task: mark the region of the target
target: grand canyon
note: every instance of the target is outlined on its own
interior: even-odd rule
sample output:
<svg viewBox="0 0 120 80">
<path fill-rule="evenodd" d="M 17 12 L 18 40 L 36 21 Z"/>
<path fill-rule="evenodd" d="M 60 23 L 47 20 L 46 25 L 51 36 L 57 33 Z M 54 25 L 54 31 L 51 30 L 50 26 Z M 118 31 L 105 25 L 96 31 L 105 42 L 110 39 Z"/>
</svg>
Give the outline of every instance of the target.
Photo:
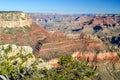
<svg viewBox="0 0 120 80">
<path fill-rule="evenodd" d="M 1 45 L 9 44 L 11 45 L 14 44 L 12 47 L 14 47 L 14 45 L 18 46 L 21 48 L 20 46 L 29 46 L 28 49 L 29 49 L 32 54 L 32 56 L 36 55 L 46 61 L 48 61 L 44 64 L 41 63 L 42 66 L 43 64 L 45 68 L 45 64 L 56 68 L 57 67 L 59 67 L 58 60 L 59 57 L 65 55 L 72 56 L 72 60 L 81 59 L 79 60 L 88 62 L 88 64 L 93 66 L 96 70 L 96 75 L 95 75 L 91 78 L 88 79 L 93 80 L 109 80 L 107 79 L 114 80 L 118 80 L 120 79 L 119 75 L 120 71 L 120 66 L 119 68 L 120 62 L 119 58 L 120 56 L 120 14 L 52 14 L 32 13 L 27 13 L 16 11 L 4 11 L 0 12 L 0 45 Z M 31 62 L 28 61 L 29 65 L 36 60 L 32 57 L 33 60 L 30 59 Z M 0 46 L 0 51 L 1 55 L 2 53 L 4 54 L 2 47 L 3 46 Z M 12 51 L 10 55 L 16 55 L 16 53 Z M 8 45 L 7 47 L 9 47 L 7 50 L 11 49 Z M 28 48 L 23 47 L 24 52 L 24 48 L 26 49 Z M 40 67 L 39 65 L 36 66 Z"/>
</svg>

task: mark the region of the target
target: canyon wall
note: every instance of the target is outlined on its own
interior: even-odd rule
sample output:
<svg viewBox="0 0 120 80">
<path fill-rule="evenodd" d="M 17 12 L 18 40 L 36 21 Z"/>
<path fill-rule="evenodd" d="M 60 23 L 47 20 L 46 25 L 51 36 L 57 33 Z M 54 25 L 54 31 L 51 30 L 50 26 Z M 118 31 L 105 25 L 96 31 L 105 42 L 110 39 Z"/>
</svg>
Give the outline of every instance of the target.
<svg viewBox="0 0 120 80">
<path fill-rule="evenodd" d="M 28 15 L 22 12 L 14 12 L 10 11 L 12 12 L 6 11 L 2 12 L 0 12 L 0 27 L 5 27 L 3 28 L 9 27 L 7 28 L 19 27 L 30 26 L 32 23 L 32 21 Z"/>
</svg>

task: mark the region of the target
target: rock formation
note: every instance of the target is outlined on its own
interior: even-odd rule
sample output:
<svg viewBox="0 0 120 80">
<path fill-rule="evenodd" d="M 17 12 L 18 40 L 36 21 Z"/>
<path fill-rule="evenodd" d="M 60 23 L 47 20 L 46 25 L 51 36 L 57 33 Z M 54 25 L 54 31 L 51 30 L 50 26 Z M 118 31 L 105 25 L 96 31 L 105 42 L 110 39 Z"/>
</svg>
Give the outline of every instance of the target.
<svg viewBox="0 0 120 80">
<path fill-rule="evenodd" d="M 32 16 L 32 20 L 39 22 L 44 28 L 39 26 L 39 25 L 32 21 L 31 20 L 28 15 L 22 12 L 0 12 L 0 43 L 2 42 L 6 44 L 12 44 L 21 45 L 17 48 L 13 45 L 11 46 L 16 50 L 20 50 L 22 45 L 32 46 L 27 48 L 25 46 L 22 53 L 36 53 L 42 58 L 47 60 L 51 60 L 47 64 L 51 64 L 51 65 L 56 67 L 59 66 L 57 62 L 58 62 L 57 58 L 62 55 L 71 55 L 75 59 L 79 57 L 81 60 L 85 60 L 91 62 L 97 62 L 99 63 L 109 61 L 106 63 L 112 63 L 113 61 L 119 61 L 118 53 L 120 52 L 119 46 L 120 41 L 120 37 L 118 34 L 120 30 L 119 25 L 120 24 L 119 15 L 118 16 L 114 15 L 113 16 L 107 15 L 102 15 L 82 16 L 84 17 L 78 16 L 59 16 L 55 17 L 49 16 Z M 108 76 L 113 75 L 114 79 L 111 80 L 117 80 L 119 78 L 118 73 L 120 73 L 119 69 L 113 70 L 113 71 L 116 75 L 109 73 L 112 72 L 110 69 L 114 67 L 113 65 L 108 66 L 102 64 L 102 67 L 96 69 L 98 70 L 99 74 L 95 79 L 101 80 L 108 79 L 103 75 L 99 73 L 108 74 L 106 75 Z M 3 50 L 2 46 L 0 46 L 0 51 L 1 55 L 8 52 Z M 14 51 L 10 51 L 8 55 L 8 56 L 15 55 Z M 41 64 L 37 66 L 40 68 L 42 68 L 47 65 L 46 64 L 45 64 Z M 9 50 L 12 48 L 8 45 L 3 45 L 4 49 L 6 46 Z M 30 62 L 32 61 L 34 57 L 33 58 L 27 61 L 27 63 L 31 64 Z M 51 31 L 47 30 L 50 29 L 55 29 L 55 31 Z M 73 34 L 72 32 L 77 32 L 77 34 Z M 32 47 L 34 48 L 33 52 L 31 48 Z M 39 67 L 41 66 L 40 65 L 44 65 L 43 67 Z M 103 70 L 108 70 L 104 73 L 104 71 Z M 117 46 L 113 46 L 117 44 L 119 45 Z M 117 67 L 117 62 L 115 67 Z M 59 31 L 63 31 L 64 32 L 59 32 Z M 44 29 L 45 28 L 48 28 L 48 29 Z M 19 53 L 16 51 L 15 51 L 15 52 Z M 65 32 L 67 33 L 62 33 Z"/>
<path fill-rule="evenodd" d="M 30 18 L 26 13 L 20 12 L 9 12 L 5 11 L 7 12 L 0 12 L 0 27 L 5 27 L 3 28 L 9 27 L 7 28 L 20 27 L 29 26 L 29 28 L 32 23 L 31 19 Z"/>
<path fill-rule="evenodd" d="M 120 25 L 120 14 L 82 14 L 84 15 L 80 14 L 72 15 L 67 14 L 69 15 L 56 14 L 58 15 L 54 14 L 44 14 L 46 15 L 42 14 L 29 14 L 32 19 L 32 20 L 41 25 L 42 25 L 42 27 L 52 30 L 63 31 L 61 32 L 70 33 L 79 33 L 83 30 L 85 30 L 82 28 L 86 28 L 84 29 L 89 28 L 94 29 L 96 32 L 96 26 L 99 26 L 99 30 L 105 29 L 111 27 L 119 27 Z M 94 28 L 95 26 L 95 30 Z M 98 31 L 98 28 L 97 29 Z"/>
</svg>

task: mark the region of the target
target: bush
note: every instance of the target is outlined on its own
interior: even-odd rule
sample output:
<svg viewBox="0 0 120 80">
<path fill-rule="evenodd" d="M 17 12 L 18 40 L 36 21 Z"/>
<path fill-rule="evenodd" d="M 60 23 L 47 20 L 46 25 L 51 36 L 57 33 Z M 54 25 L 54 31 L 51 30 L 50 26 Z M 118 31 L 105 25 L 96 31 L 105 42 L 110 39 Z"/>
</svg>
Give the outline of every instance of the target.
<svg viewBox="0 0 120 80">
<path fill-rule="evenodd" d="M 44 70 L 39 71 L 42 72 L 40 73 L 44 75 L 43 80 L 85 80 L 90 77 L 94 75 L 95 72 L 91 66 L 87 66 L 89 65 L 85 62 L 79 60 L 77 61 L 73 61 L 71 56 L 64 56 L 60 57 L 58 62 L 60 65 L 61 66 L 57 68 L 53 68 L 49 70 L 46 69 Z"/>
<path fill-rule="evenodd" d="M 20 79 L 18 80 L 24 79 L 28 76 L 31 76 L 35 71 L 35 66 L 31 64 L 33 64 L 35 60 L 35 58 L 31 52 L 33 51 L 29 49 L 33 49 L 27 46 L 20 46 L 5 44 L 7 45 L 0 45 L 0 75 L 2 75 L 6 77 L 8 79 L 12 80 L 16 80 Z"/>
<path fill-rule="evenodd" d="M 0 75 L 4 76 L 7 78 L 5 79 L 16 80 L 48 80 L 84 80 L 94 75 L 95 72 L 91 66 L 90 66 L 85 62 L 79 60 L 73 61 L 72 57 L 70 56 L 62 56 L 58 59 L 58 63 L 60 66 L 56 68 L 51 68 L 48 63 L 43 61 L 43 60 L 38 57 L 36 57 L 30 52 L 32 52 L 31 48 L 27 46 L 22 46 L 10 45 L 6 44 L 8 45 L 0 45 Z"/>
</svg>

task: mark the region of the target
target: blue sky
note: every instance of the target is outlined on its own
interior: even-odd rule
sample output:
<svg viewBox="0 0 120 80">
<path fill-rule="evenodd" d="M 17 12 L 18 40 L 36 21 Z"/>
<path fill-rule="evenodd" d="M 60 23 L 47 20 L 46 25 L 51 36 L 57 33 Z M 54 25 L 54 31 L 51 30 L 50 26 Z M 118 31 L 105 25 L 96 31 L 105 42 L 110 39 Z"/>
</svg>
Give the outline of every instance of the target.
<svg viewBox="0 0 120 80">
<path fill-rule="evenodd" d="M 116 14 L 114 13 L 120 14 L 120 0 L 0 0 L 0 11 L 17 11 L 32 12 L 48 13 L 57 13 L 68 14 L 72 14 L 77 13 L 75 14 L 82 13 L 101 13 L 105 14 L 106 13 L 110 14 L 112 13 Z"/>
</svg>

